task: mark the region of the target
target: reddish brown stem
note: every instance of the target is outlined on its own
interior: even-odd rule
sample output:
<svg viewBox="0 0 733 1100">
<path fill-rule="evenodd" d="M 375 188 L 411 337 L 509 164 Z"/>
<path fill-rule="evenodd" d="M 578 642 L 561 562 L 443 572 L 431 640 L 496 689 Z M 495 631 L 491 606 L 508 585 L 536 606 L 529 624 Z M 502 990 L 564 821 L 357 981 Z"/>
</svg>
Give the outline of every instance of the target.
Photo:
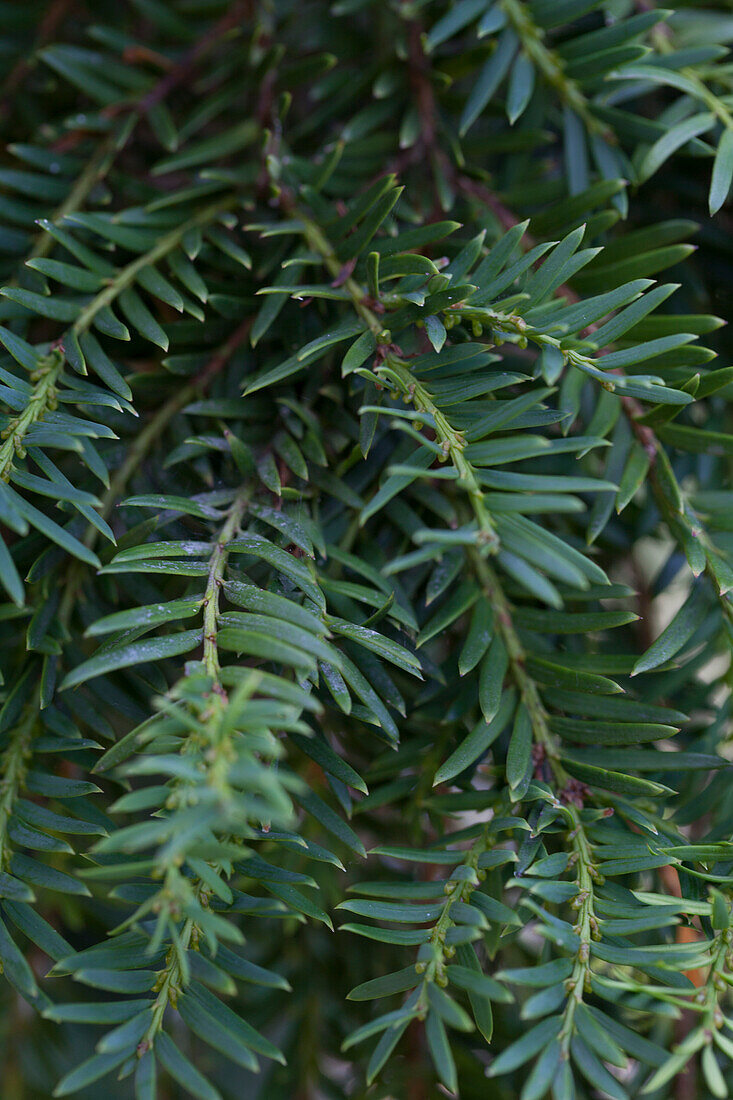
<svg viewBox="0 0 733 1100">
<path fill-rule="evenodd" d="M 213 379 L 229 361 L 238 348 L 247 341 L 253 322 L 252 317 L 247 317 L 234 331 L 225 343 L 212 357 L 193 380 L 194 389 L 206 389 Z"/>
<path fill-rule="evenodd" d="M 435 142 L 436 120 L 437 113 L 434 94 L 429 75 L 427 60 L 422 43 L 422 27 L 416 20 L 408 23 L 408 57 L 409 77 L 413 92 L 420 122 L 420 135 L 423 146 L 427 149 L 432 149 Z"/>
<path fill-rule="evenodd" d="M 253 7 L 252 0 L 237 0 L 223 17 L 204 35 L 196 43 L 183 57 L 168 74 L 159 81 L 143 98 L 135 109 L 144 113 L 163 100 L 177 87 L 188 80 L 199 61 L 227 34 L 236 27 L 238 23 L 251 16 Z"/>
</svg>

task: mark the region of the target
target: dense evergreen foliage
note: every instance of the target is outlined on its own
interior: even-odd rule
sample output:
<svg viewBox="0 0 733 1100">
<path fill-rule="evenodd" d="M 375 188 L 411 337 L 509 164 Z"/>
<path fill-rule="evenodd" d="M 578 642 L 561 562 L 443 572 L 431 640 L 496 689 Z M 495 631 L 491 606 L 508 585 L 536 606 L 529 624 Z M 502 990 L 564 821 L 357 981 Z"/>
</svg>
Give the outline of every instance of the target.
<svg viewBox="0 0 733 1100">
<path fill-rule="evenodd" d="M 732 370 L 721 320 L 733 300 L 733 225 L 725 206 L 733 175 L 733 15 L 728 0 L 680 0 L 672 10 L 641 0 L 6 0 L 0 3 L 0 582 L 0 915 L 2 1096 L 299 1100 L 460 1096 L 465 1100 L 726 1097 L 733 1078 L 733 788 L 729 771 L 733 616 Z"/>
</svg>

